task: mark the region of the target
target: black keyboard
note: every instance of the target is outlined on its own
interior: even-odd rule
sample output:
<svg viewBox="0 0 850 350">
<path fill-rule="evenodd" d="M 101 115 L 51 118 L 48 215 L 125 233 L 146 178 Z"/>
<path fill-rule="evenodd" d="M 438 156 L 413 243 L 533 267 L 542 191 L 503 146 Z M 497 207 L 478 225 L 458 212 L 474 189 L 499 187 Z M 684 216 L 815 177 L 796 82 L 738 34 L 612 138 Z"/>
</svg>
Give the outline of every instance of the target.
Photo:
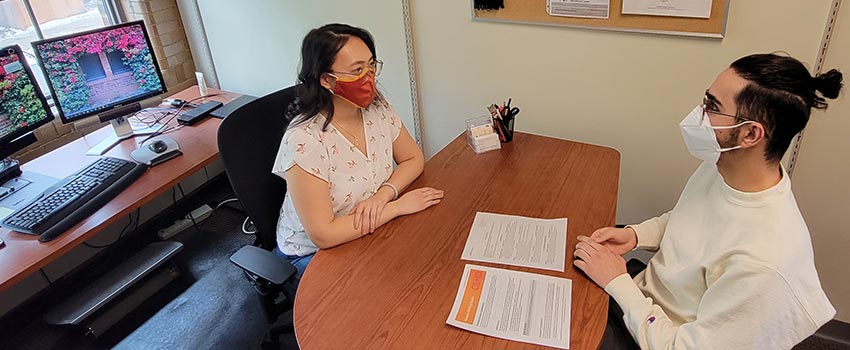
<svg viewBox="0 0 850 350">
<path fill-rule="evenodd" d="M 5 218 L 0 225 L 19 232 L 39 235 L 39 241 L 46 242 L 57 237 L 102 207 L 138 178 L 147 169 L 145 165 L 122 159 L 109 157 L 102 157 L 81 170 L 51 186 L 29 203 L 15 211 Z"/>
</svg>

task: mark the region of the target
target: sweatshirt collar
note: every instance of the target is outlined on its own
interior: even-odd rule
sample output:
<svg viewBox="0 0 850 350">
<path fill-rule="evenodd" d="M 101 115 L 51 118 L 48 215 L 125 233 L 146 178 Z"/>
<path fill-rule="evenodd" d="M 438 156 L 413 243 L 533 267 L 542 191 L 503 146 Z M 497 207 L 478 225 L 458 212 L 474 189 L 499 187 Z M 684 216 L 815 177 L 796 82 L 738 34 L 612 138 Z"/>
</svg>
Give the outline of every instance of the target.
<svg viewBox="0 0 850 350">
<path fill-rule="evenodd" d="M 757 192 L 744 192 L 735 189 L 726 184 L 722 177 L 718 172 L 717 174 L 723 196 L 733 203 L 741 206 L 750 207 L 759 207 L 768 205 L 779 200 L 788 194 L 791 189 L 790 179 L 783 165 L 780 164 L 782 179 L 775 185 L 767 189 Z"/>
</svg>

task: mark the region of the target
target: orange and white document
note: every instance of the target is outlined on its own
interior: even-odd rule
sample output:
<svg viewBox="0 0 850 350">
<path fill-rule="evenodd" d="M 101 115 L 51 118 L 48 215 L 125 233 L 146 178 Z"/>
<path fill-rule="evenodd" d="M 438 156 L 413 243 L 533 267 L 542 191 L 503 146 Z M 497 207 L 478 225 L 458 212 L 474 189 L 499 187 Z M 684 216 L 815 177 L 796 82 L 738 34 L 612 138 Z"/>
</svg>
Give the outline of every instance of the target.
<svg viewBox="0 0 850 350">
<path fill-rule="evenodd" d="M 564 272 L 565 264 L 567 233 L 567 218 L 553 219 L 541 219 L 518 216 L 477 212 L 468 238 L 461 259 L 536 268 Z"/>
<path fill-rule="evenodd" d="M 569 349 L 570 334 L 571 280 L 543 275 L 466 264 L 458 293 L 448 319 L 446 323 L 459 328 L 486 335 L 510 340 L 565 349 Z"/>
</svg>

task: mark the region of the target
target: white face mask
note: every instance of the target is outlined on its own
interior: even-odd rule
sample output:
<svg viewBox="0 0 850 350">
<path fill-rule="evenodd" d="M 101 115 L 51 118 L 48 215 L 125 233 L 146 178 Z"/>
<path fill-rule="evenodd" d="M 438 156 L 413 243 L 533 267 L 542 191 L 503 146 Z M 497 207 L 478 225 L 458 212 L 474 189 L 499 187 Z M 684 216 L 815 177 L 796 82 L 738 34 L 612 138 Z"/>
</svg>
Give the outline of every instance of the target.
<svg viewBox="0 0 850 350">
<path fill-rule="evenodd" d="M 704 113 L 702 106 L 696 106 L 679 124 L 683 137 L 684 141 L 690 153 L 694 156 L 702 160 L 715 164 L 718 160 L 722 152 L 741 148 L 740 145 L 728 148 L 721 148 L 715 134 L 714 130 L 719 129 L 732 129 L 750 123 L 754 121 L 746 121 L 730 126 L 712 126 L 708 117 Z"/>
</svg>

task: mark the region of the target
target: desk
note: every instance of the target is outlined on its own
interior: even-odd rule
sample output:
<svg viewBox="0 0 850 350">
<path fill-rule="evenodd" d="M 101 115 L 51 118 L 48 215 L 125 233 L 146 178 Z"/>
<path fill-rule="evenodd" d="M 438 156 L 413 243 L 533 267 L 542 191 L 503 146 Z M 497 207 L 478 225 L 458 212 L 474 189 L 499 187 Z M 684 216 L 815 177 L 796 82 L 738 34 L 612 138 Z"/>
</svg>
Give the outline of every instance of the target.
<svg viewBox="0 0 850 350">
<path fill-rule="evenodd" d="M 445 324 L 459 286 L 465 263 L 470 263 L 568 278 L 572 280 L 571 349 L 597 349 L 606 325 L 608 296 L 571 264 L 572 251 L 580 234 L 589 235 L 597 228 L 614 224 L 619 172 L 619 153 L 613 149 L 517 132 L 512 143 L 502 144 L 502 150 L 477 155 L 469 148 L 463 133 L 426 163 L 424 173 L 410 188 L 428 186 L 446 190 L 442 203 L 416 214 L 398 218 L 382 227 L 373 234 L 331 249 L 319 251 L 308 266 L 298 290 L 294 308 L 294 320 L 297 339 L 301 349 L 504 349 L 509 348 L 540 349 L 545 347 L 493 338 L 462 330 Z M 495 264 L 463 261 L 460 257 L 477 210 L 482 211 L 545 218 L 568 217 L 567 265 L 565 273 Z"/>
<path fill-rule="evenodd" d="M 147 170 L 142 176 L 106 205 L 95 213 L 50 242 L 40 243 L 37 236 L 22 234 L 0 227 L 0 236 L 7 244 L 0 251 L 0 293 L 25 277 L 43 267 L 141 206 L 218 158 L 217 138 L 216 133 L 221 120 L 214 118 L 209 118 L 191 127 L 184 127 L 166 135 L 176 140 L 184 154 Z M 23 165 L 24 172 L 31 171 L 58 178 L 64 178 L 97 158 L 84 155 L 87 150 L 105 138 L 111 131 L 111 126 L 107 126 Z M 130 153 L 137 148 L 137 143 L 147 136 L 139 136 L 122 141 L 105 155 L 131 160 Z M 170 97 L 189 100 L 200 95 L 197 86 L 182 91 Z M 210 89 L 210 93 L 220 93 L 208 99 L 228 102 L 240 95 Z M 171 122 L 176 125 L 176 118 Z"/>
</svg>

